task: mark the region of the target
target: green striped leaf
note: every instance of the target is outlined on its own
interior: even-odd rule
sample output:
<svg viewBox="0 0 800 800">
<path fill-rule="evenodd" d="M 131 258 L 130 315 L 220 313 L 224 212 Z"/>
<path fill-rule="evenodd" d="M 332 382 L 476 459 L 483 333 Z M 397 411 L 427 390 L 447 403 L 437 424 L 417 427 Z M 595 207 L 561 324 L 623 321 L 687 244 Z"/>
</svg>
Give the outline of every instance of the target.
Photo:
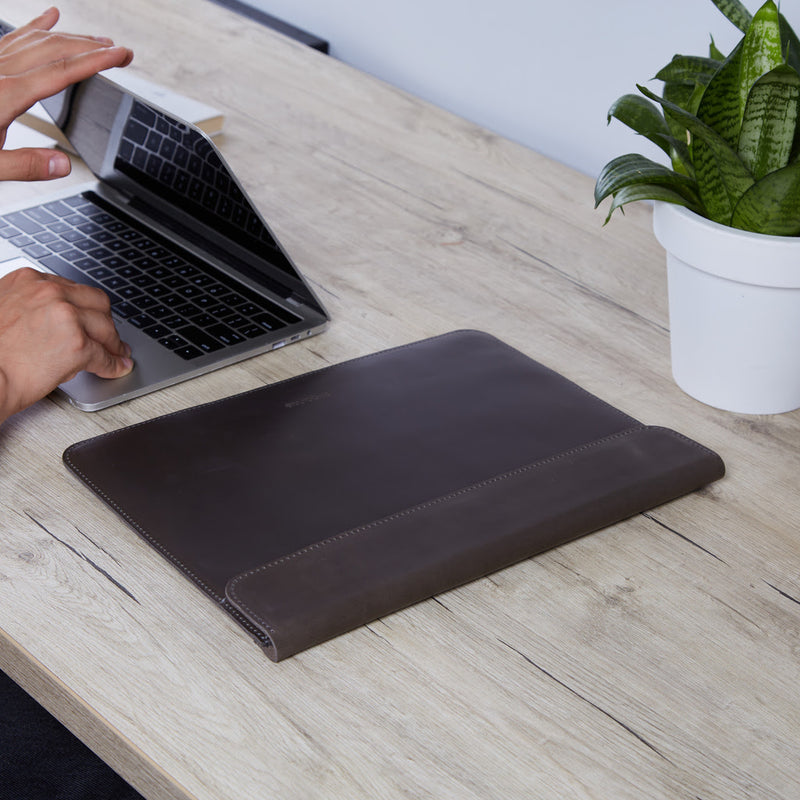
<svg viewBox="0 0 800 800">
<path fill-rule="evenodd" d="M 739 229 L 780 236 L 800 236 L 800 161 L 769 174 L 754 184 L 741 198 L 736 207 L 732 216 L 731 225 Z"/>
<path fill-rule="evenodd" d="M 722 63 L 714 59 L 695 56 L 675 55 L 672 60 L 655 75 L 656 79 L 669 83 L 679 83 L 692 85 L 700 83 L 706 86 Z"/>
<path fill-rule="evenodd" d="M 615 194 L 626 188 L 637 185 L 658 185 L 667 186 L 693 204 L 698 205 L 699 201 L 694 181 L 658 163 L 638 154 L 627 154 L 614 159 L 605 166 L 598 177 L 595 187 L 595 202 L 596 206 L 610 195 Z"/>
<path fill-rule="evenodd" d="M 755 14 L 744 38 L 740 65 L 739 88 L 740 93 L 739 106 L 742 115 L 750 89 L 759 78 L 784 62 L 781 39 L 781 32 L 778 9 L 773 0 L 767 0 Z"/>
<path fill-rule="evenodd" d="M 663 98 L 692 113 L 696 113 L 696 108 L 698 101 L 695 96 L 697 91 L 697 87 L 678 83 L 669 83 L 664 85 L 663 90 Z M 685 127 L 673 117 L 669 115 L 665 115 L 666 122 L 674 138 L 682 140 L 685 143 L 687 152 L 689 139 L 688 133 Z"/>
<path fill-rule="evenodd" d="M 757 181 L 769 173 L 782 168 L 788 164 L 792 150 L 798 116 L 798 105 L 800 101 L 800 76 L 789 66 L 781 65 L 760 78 L 753 86 L 748 97 L 740 133 L 738 153 Z"/>
<path fill-rule="evenodd" d="M 621 97 L 613 104 L 608 113 L 608 122 L 614 117 L 655 144 L 670 157 L 676 169 L 687 174 L 691 174 L 691 163 L 686 142 L 677 140 L 663 115 L 657 106 L 640 95 L 628 94 Z M 685 131 L 678 132 L 685 136 Z"/>
<path fill-rule="evenodd" d="M 663 97 L 679 106 L 690 113 L 696 114 L 701 99 L 706 87 L 699 84 L 665 83 L 663 90 Z M 681 125 L 681 130 L 685 130 Z"/>
<path fill-rule="evenodd" d="M 751 21 L 751 14 L 743 4 L 738 0 L 712 0 L 719 10 L 737 27 L 742 31 L 746 31 Z"/>
<path fill-rule="evenodd" d="M 740 88 L 741 55 L 743 42 L 740 42 L 709 83 L 697 107 L 697 118 L 712 128 L 732 147 L 737 147 L 743 106 L 740 108 L 741 95 Z"/>
<path fill-rule="evenodd" d="M 693 137 L 692 153 L 699 196 L 709 219 L 729 225 L 733 210 L 739 199 L 754 182 L 752 175 L 731 146 L 716 131 L 688 112 L 658 97 L 642 86 L 637 86 L 639 90 L 648 98 L 662 105 L 666 113 L 674 115 L 687 129 Z"/>
<path fill-rule="evenodd" d="M 645 200 L 658 200 L 684 206 L 698 214 L 704 215 L 703 209 L 698 205 L 688 200 L 684 195 L 668 186 L 653 184 L 638 184 L 622 188 L 614 197 L 604 223 L 608 223 L 614 211 L 630 203 Z"/>
<path fill-rule="evenodd" d="M 709 58 L 717 61 L 721 63 L 725 60 L 725 56 L 717 47 L 712 36 L 709 47 Z"/>
<path fill-rule="evenodd" d="M 672 135 L 662 114 L 657 106 L 640 95 L 626 94 L 619 98 L 611 107 L 608 112 L 608 122 L 615 118 L 656 144 L 669 155 L 669 147 L 664 140 Z"/>
</svg>

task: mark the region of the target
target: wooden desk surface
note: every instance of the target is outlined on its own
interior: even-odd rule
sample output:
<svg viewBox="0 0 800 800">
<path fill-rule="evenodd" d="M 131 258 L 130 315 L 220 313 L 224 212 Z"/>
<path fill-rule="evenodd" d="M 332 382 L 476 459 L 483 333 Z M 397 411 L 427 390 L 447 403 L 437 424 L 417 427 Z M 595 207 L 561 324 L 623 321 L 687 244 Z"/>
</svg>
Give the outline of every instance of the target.
<svg viewBox="0 0 800 800">
<path fill-rule="evenodd" d="M 800 796 L 800 507 L 800 413 L 755 419 L 712 410 L 683 395 L 670 379 L 664 257 L 652 235 L 648 209 L 636 208 L 604 229 L 591 203 L 591 180 L 206 2 L 140 0 L 128 4 L 63 0 L 63 28 L 111 35 L 136 49 L 135 72 L 223 108 L 228 118 L 221 148 L 333 315 L 333 324 L 324 335 L 107 411 L 85 415 L 56 397 L 45 400 L 0 427 L 0 664 L 151 799 L 404 798 L 794 799 Z M 488 330 L 647 423 L 670 425 L 716 449 L 727 462 L 728 476 L 708 489 L 376 622 L 275 666 L 242 631 L 65 471 L 61 451 L 77 439 L 380 349 L 463 326 Z M 26 0 L 8 0 L 2 14 L 16 24 L 30 16 Z M 0 202 L 30 187 L 0 186 Z"/>
</svg>

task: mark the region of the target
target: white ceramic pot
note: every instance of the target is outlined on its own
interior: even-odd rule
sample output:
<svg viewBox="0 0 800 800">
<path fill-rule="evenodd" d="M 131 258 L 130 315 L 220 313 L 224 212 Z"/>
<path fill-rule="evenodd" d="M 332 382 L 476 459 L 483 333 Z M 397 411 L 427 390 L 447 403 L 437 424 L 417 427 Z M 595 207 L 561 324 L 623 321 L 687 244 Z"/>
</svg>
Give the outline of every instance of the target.
<svg viewBox="0 0 800 800">
<path fill-rule="evenodd" d="M 773 414 L 800 408 L 800 237 L 769 236 L 736 230 L 710 221 L 682 207 L 658 201 L 654 209 L 654 232 L 667 253 L 672 371 L 677 384 L 692 397 L 717 408 L 748 414 Z"/>
</svg>

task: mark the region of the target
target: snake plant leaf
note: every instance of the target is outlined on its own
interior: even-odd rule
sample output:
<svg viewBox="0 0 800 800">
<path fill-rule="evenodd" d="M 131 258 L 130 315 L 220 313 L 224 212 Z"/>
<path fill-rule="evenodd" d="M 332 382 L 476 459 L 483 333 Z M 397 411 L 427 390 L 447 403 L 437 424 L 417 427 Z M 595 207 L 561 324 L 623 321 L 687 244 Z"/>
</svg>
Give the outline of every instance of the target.
<svg viewBox="0 0 800 800">
<path fill-rule="evenodd" d="M 711 0 L 714 4 L 726 17 L 730 21 L 744 33 L 748 28 L 752 18 L 750 13 L 744 5 L 738 0 Z"/>
<path fill-rule="evenodd" d="M 669 114 L 665 114 L 665 119 L 673 137 L 669 143 L 672 149 L 670 153 L 673 169 L 694 178 L 694 170 L 689 146 L 690 136 L 685 126 Z M 698 84 L 692 85 L 677 83 L 666 83 L 663 89 L 663 98 L 691 113 L 695 113 L 706 86 Z"/>
<path fill-rule="evenodd" d="M 718 132 L 731 147 L 736 147 L 738 143 L 741 117 L 743 109 L 739 105 L 741 100 L 740 81 L 743 39 L 723 63 L 707 86 L 696 109 L 697 118 Z"/>
<path fill-rule="evenodd" d="M 798 107 L 800 103 L 800 75 L 787 65 L 780 65 L 760 78 L 753 86 L 749 94 L 741 127 L 738 151 L 740 157 L 750 170 L 757 181 L 769 173 L 787 167 L 791 155 L 798 115 Z"/>
<path fill-rule="evenodd" d="M 638 154 L 627 154 L 614 159 L 605 166 L 598 177 L 595 187 L 595 207 L 610 195 L 615 195 L 631 186 L 642 185 L 652 186 L 657 185 L 669 187 L 687 202 L 695 206 L 700 205 L 694 181 L 650 159 Z"/>
<path fill-rule="evenodd" d="M 709 58 L 710 58 L 721 63 L 725 60 L 725 55 L 717 48 L 714 40 L 712 35 L 709 47 Z"/>
<path fill-rule="evenodd" d="M 664 117 L 657 106 L 640 95 L 626 94 L 619 98 L 610 108 L 608 114 L 608 122 L 614 117 L 655 144 L 670 157 L 676 170 L 691 175 L 692 168 L 686 141 L 677 140 Z"/>
<path fill-rule="evenodd" d="M 739 88 L 739 108 L 742 115 L 750 88 L 761 76 L 772 70 L 784 62 L 778 8 L 773 0 L 767 0 L 755 14 L 744 38 L 740 65 Z"/>
<path fill-rule="evenodd" d="M 696 109 L 699 102 L 698 89 L 700 97 L 705 88 L 678 83 L 666 83 L 663 88 L 663 95 L 664 99 L 692 113 L 696 113 Z M 665 115 L 666 122 L 671 131 L 674 138 L 679 139 L 684 143 L 688 162 L 688 148 L 689 136 L 686 128 L 673 117 L 669 115 Z"/>
<path fill-rule="evenodd" d="M 623 205 L 644 200 L 658 200 L 684 206 L 697 213 L 703 215 L 703 210 L 699 205 L 690 201 L 682 194 L 667 186 L 655 184 L 637 184 L 622 188 L 614 197 L 603 225 L 608 223 L 614 211 L 619 208 L 624 212 Z"/>
<path fill-rule="evenodd" d="M 675 83 L 671 82 L 665 84 L 663 88 L 663 97 L 691 113 L 696 113 L 699 102 L 702 95 L 705 90 L 705 86 L 694 84 Z M 681 125 L 681 130 L 685 133 L 685 129 Z"/>
<path fill-rule="evenodd" d="M 675 55 L 672 60 L 655 75 L 656 79 L 669 83 L 679 83 L 693 86 L 697 83 L 707 85 L 720 66 L 721 60 L 697 56 Z"/>
<path fill-rule="evenodd" d="M 728 225 L 734 208 L 739 199 L 754 182 L 753 176 L 732 147 L 712 128 L 690 113 L 654 94 L 641 85 L 636 87 L 647 97 L 663 106 L 665 112 L 674 115 L 687 129 L 693 137 L 692 149 L 695 172 L 699 195 L 707 214 L 712 220 Z"/>
<path fill-rule="evenodd" d="M 672 136 L 670 130 L 657 106 L 640 95 L 626 94 L 619 98 L 611 107 L 608 112 L 608 123 L 614 117 L 638 133 L 643 135 L 658 146 L 668 154 L 670 153 L 669 145 L 665 140 Z"/>
<path fill-rule="evenodd" d="M 800 162 L 796 162 L 780 170 L 770 173 L 756 183 L 742 196 L 735 209 L 731 221 L 731 225 L 740 229 L 773 235 L 790 236 L 800 236 Z"/>
</svg>

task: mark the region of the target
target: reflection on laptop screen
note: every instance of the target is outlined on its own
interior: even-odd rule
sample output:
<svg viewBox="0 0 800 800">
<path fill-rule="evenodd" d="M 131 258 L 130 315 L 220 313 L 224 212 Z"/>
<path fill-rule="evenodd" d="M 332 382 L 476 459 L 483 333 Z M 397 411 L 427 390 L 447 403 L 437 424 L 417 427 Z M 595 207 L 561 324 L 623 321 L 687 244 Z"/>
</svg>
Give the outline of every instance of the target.
<svg viewBox="0 0 800 800">
<path fill-rule="evenodd" d="M 90 168 L 100 179 L 128 196 L 148 197 L 155 206 L 169 204 L 168 218 L 190 217 L 195 226 L 206 229 L 202 235 L 216 242 L 224 259 L 225 245 L 217 240 L 221 237 L 255 256 L 257 260 L 236 261 L 237 269 L 249 263 L 251 277 L 264 282 L 265 277 L 274 291 L 276 278 L 290 290 L 279 292 L 284 295 L 293 293 L 319 311 L 319 305 L 240 188 L 209 139 L 197 129 L 144 102 L 110 81 L 96 76 L 43 101 L 43 105 Z M 263 270 L 266 262 L 272 275 L 253 274 L 252 269 Z"/>
</svg>

